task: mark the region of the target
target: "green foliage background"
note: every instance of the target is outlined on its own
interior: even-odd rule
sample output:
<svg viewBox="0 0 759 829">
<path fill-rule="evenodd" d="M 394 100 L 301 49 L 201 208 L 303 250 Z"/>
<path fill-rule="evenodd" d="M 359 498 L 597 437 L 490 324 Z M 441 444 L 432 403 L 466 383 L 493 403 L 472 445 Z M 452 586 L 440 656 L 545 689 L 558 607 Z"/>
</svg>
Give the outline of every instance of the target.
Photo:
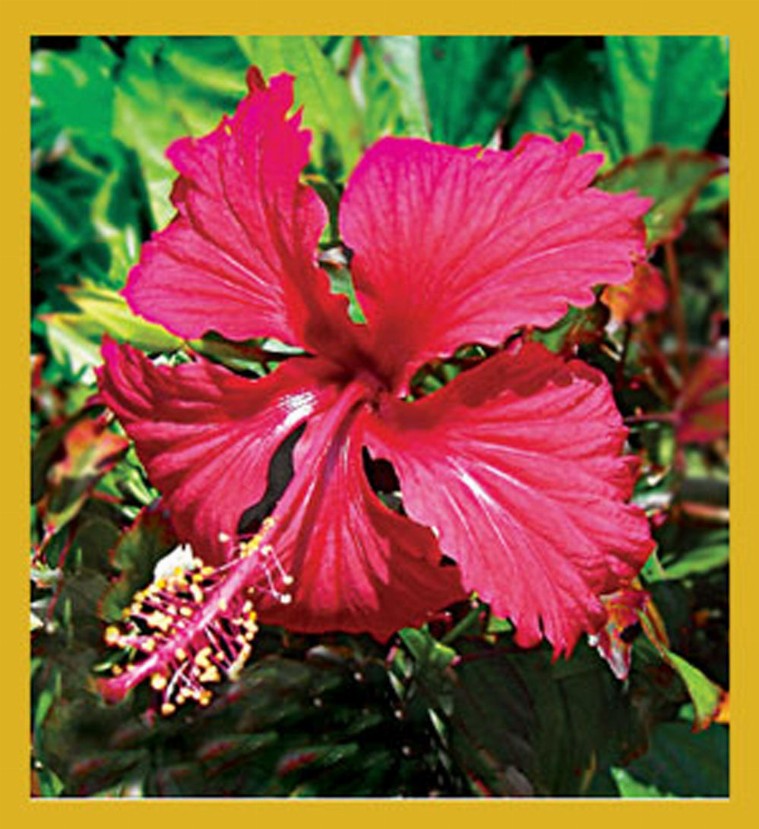
<svg viewBox="0 0 759 829">
<path fill-rule="evenodd" d="M 32 790 L 36 796 L 495 796 L 714 797 L 728 794 L 728 459 L 726 437 L 684 445 L 672 420 L 700 358 L 726 341 L 728 313 L 727 202 L 727 43 L 719 37 L 328 37 L 133 37 L 34 38 L 32 48 L 32 554 Z M 338 240 L 334 219 L 342 187 L 364 148 L 383 134 L 418 136 L 463 146 L 509 147 L 524 133 L 539 132 L 562 138 L 574 131 L 606 156 L 601 187 L 637 190 L 657 200 L 647 220 L 652 262 L 663 267 L 671 290 L 668 307 L 639 324 L 614 327 L 602 301 L 535 335 L 556 351 L 575 352 L 607 372 L 631 426 L 630 445 L 641 456 L 643 474 L 635 497 L 656 519 L 658 550 L 640 576 L 670 636 L 666 647 L 642 623 L 627 633 L 634 639 L 631 676 L 620 683 L 594 649 L 583 641 L 569 660 L 552 663 L 548 647 L 522 651 L 511 643 L 511 626 L 475 600 L 453 608 L 440 624 L 401 631 L 386 648 L 363 636 L 294 636 L 273 627 L 260 634 L 253 658 L 238 682 L 224 686 L 212 706 L 163 720 L 148 716 L 149 692 L 141 688 L 116 707 L 103 704 L 93 682 L 113 658 L 102 643 L 103 628 L 151 578 L 153 565 L 177 543 L 138 460 L 92 397 L 102 335 L 178 359 L 190 348 L 234 369 L 271 370 L 277 358 L 273 343 L 229 344 L 211 336 L 188 344 L 132 315 L 118 293 L 146 238 L 172 217 L 168 196 L 174 175 L 163 153 L 173 139 L 210 130 L 241 98 L 250 63 L 269 75 L 285 70 L 296 76 L 296 97 L 315 139 L 308 180 L 329 206 L 334 221 L 323 239 L 325 248 Z M 476 351 L 430 369 L 416 379 L 423 392 L 451 379 Z M 350 292 L 345 273 L 337 272 L 335 285 Z"/>
</svg>

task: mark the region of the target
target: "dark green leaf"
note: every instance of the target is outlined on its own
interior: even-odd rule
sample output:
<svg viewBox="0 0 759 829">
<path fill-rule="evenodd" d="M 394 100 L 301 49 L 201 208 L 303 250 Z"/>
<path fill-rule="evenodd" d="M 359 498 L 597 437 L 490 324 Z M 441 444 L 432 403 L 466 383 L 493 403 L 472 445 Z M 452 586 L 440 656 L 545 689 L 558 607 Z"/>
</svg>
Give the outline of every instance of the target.
<svg viewBox="0 0 759 829">
<path fill-rule="evenodd" d="M 560 51 L 547 58 L 526 90 L 511 130 L 512 142 L 526 133 L 546 134 L 560 140 L 578 132 L 585 140 L 585 150 L 604 152 L 608 163 L 623 156 L 619 138 L 612 122 L 602 108 L 603 73 L 597 61 L 593 61 L 580 40 L 576 40 Z"/>
<path fill-rule="evenodd" d="M 101 617 L 106 621 L 118 621 L 121 617 L 121 611 L 130 603 L 135 592 L 151 582 L 155 565 L 177 542 L 167 518 L 159 508 L 143 510 L 131 526 L 121 537 L 113 550 L 112 563 L 120 572 L 119 577 L 113 581 L 102 601 L 100 609 Z"/>
<path fill-rule="evenodd" d="M 729 731 L 726 726 L 714 725 L 701 733 L 694 733 L 687 722 L 674 722 L 660 724 L 653 732 L 651 749 L 642 757 L 629 765 L 625 770 L 634 780 L 680 797 L 727 797 L 729 793 Z"/>
<path fill-rule="evenodd" d="M 514 662 L 505 655 L 494 652 L 464 658 L 455 671 L 453 710 L 449 719 L 451 750 L 480 793 L 503 796 L 527 796 L 535 793 L 534 782 L 537 762 L 533 738 L 536 727 L 534 703 Z"/>
<path fill-rule="evenodd" d="M 728 529 L 722 529 L 699 535 L 699 545 L 685 551 L 674 559 L 664 564 L 664 577 L 670 579 L 680 579 L 709 571 L 723 566 L 729 562 L 729 533 Z"/>
</svg>

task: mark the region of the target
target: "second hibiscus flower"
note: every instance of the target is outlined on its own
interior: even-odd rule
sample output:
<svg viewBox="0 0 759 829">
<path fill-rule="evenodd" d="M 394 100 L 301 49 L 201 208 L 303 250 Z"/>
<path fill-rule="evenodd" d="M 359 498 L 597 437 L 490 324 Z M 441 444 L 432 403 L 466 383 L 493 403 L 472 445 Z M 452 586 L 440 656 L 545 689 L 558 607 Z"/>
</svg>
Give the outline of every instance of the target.
<svg viewBox="0 0 759 829">
<path fill-rule="evenodd" d="M 633 194 L 609 194 L 589 187 L 602 160 L 597 154 L 582 154 L 578 136 L 560 143 L 538 136 L 525 137 L 512 152 L 464 150 L 413 139 L 384 138 L 370 148 L 351 176 L 340 206 L 340 235 L 352 254 L 351 273 L 366 325 L 350 323 L 346 298 L 332 294 L 316 253 L 328 213 L 316 194 L 300 181 L 311 139 L 291 109 L 294 79 L 280 74 L 268 86 L 254 68 L 249 75 L 250 92 L 232 116 L 205 138 L 179 140 L 168 151 L 180 175 L 172 195 L 178 216 L 146 244 L 124 292 L 133 311 L 186 339 L 215 331 L 232 341 L 271 336 L 305 351 L 254 381 L 202 359 L 173 367 L 159 366 L 131 347 L 107 342 L 99 378 L 103 398 L 127 430 L 152 481 L 161 491 L 175 529 L 209 567 L 143 595 L 159 635 L 145 644 L 143 664 L 108 682 L 113 697 L 151 675 L 156 688 L 182 689 L 191 680 L 175 678 L 187 659 L 211 677 L 237 663 L 255 624 L 244 599 L 250 593 L 259 619 L 304 632 L 369 632 L 380 640 L 474 591 L 515 625 L 517 643 L 530 647 L 546 637 L 557 653 L 570 651 L 582 633 L 598 631 L 606 617 L 601 599 L 634 576 L 653 548 L 645 515 L 630 504 L 636 463 L 622 453 L 626 433 L 604 375 L 578 360 L 566 362 L 538 344 L 515 342 L 424 399 L 408 400 L 410 378 L 428 360 L 450 357 L 463 343 L 498 346 L 524 325 L 551 326 L 571 305 L 590 305 L 595 284 L 618 284 L 632 277 L 632 259 L 644 256 L 643 214 L 650 202 Z M 291 481 L 252 543 L 240 519 L 264 496 L 271 460 L 285 439 L 296 436 Z M 400 483 L 403 509 L 393 512 L 375 494 L 364 471 L 364 454 L 391 462 Z M 214 639 L 229 639 L 226 663 L 212 654 Z"/>
</svg>

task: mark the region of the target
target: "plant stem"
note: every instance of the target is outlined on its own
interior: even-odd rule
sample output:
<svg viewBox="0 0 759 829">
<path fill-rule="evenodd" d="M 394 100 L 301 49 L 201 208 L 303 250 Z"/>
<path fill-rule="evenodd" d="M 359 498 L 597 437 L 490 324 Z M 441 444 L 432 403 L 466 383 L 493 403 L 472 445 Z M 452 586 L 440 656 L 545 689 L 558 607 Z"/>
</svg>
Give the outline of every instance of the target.
<svg viewBox="0 0 759 829">
<path fill-rule="evenodd" d="M 626 424 L 634 424 L 650 422 L 666 423 L 671 424 L 675 422 L 675 414 L 672 412 L 663 412 L 659 413 L 643 413 L 636 415 L 628 416 L 623 419 Z"/>
<path fill-rule="evenodd" d="M 683 308 L 679 268 L 673 242 L 667 242 L 664 246 L 667 272 L 669 280 L 672 299 L 671 308 L 672 318 L 677 339 L 677 350 L 680 372 L 683 379 L 687 376 L 689 368 L 688 357 L 688 343 L 687 330 Z"/>
</svg>

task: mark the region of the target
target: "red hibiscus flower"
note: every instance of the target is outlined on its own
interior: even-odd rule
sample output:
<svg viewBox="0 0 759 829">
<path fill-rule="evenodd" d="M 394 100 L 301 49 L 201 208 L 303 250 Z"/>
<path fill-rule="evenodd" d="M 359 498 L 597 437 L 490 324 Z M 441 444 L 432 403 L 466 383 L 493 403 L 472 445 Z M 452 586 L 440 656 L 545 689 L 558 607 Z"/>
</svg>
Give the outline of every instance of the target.
<svg viewBox="0 0 759 829">
<path fill-rule="evenodd" d="M 566 362 L 536 343 L 512 344 L 423 399 L 409 400 L 410 379 L 424 363 L 451 355 L 463 344 L 500 345 L 521 326 L 551 326 L 572 305 L 594 302 L 593 285 L 629 280 L 633 258 L 645 255 L 641 217 L 650 202 L 633 194 L 609 194 L 589 187 L 602 158 L 580 153 L 582 140 L 527 137 L 512 151 L 463 150 L 414 139 L 383 138 L 369 149 L 349 179 L 338 218 L 366 325 L 350 323 L 346 298 L 332 293 L 315 254 L 328 215 L 318 196 L 298 179 L 307 161 L 310 136 L 288 112 L 293 104 L 293 78 L 280 74 L 267 86 L 255 68 L 249 75 L 250 94 L 209 136 L 173 143 L 168 155 L 180 174 L 172 195 L 178 216 L 146 245 L 124 291 L 132 310 L 186 339 L 214 331 L 230 339 L 273 337 L 304 350 L 268 375 L 252 381 L 202 359 L 173 367 L 159 366 L 131 347 L 106 342 L 99 379 L 103 398 L 125 426 L 180 535 L 206 563 L 150 586 L 132 605 L 144 624 L 127 635 L 109 629 L 109 641 L 135 645 L 144 659 L 105 686 L 113 698 L 150 675 L 169 706 L 187 696 L 206 700 L 203 684 L 235 669 L 248 652 L 256 618 L 301 632 L 366 631 L 383 640 L 400 627 L 424 622 L 430 614 L 473 591 L 516 625 L 516 642 L 527 647 L 547 638 L 557 654 L 568 653 L 582 633 L 597 631 L 607 616 L 600 598 L 636 573 L 653 546 L 644 513 L 628 504 L 636 464 L 622 453 L 626 433 L 604 375 L 578 360 Z M 293 476 L 263 527 L 250 540 L 240 518 L 265 495 L 273 455 L 288 437 L 293 441 Z M 376 495 L 365 473 L 365 458 L 389 460 L 399 479 L 403 509 L 393 511 Z"/>
</svg>

